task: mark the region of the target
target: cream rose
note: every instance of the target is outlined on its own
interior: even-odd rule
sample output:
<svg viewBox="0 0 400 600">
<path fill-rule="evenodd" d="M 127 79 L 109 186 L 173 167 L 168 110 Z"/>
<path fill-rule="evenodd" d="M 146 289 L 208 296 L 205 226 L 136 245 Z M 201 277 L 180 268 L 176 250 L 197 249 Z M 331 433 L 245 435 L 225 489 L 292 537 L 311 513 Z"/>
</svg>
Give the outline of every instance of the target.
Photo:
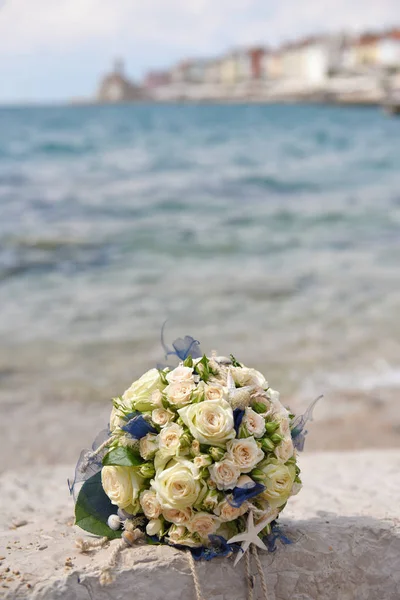
<svg viewBox="0 0 400 600">
<path fill-rule="evenodd" d="M 140 495 L 140 503 L 142 508 L 145 515 L 148 519 L 157 519 L 161 514 L 161 506 L 157 499 L 156 493 L 152 490 L 144 490 Z"/>
<path fill-rule="evenodd" d="M 152 394 L 156 391 L 160 391 L 165 387 L 162 382 L 160 375 L 157 369 L 151 369 L 131 385 L 124 393 L 122 397 L 125 406 L 131 409 L 142 411 L 150 410 L 156 406 L 156 395 L 154 396 L 155 400 L 152 400 Z"/>
<path fill-rule="evenodd" d="M 175 508 L 180 510 L 194 505 L 201 491 L 201 486 L 198 478 L 199 474 L 197 469 L 192 462 L 182 458 L 177 458 L 170 467 L 157 472 L 152 484 L 153 489 L 155 489 L 159 501 L 163 509 Z"/>
<path fill-rule="evenodd" d="M 211 479 L 215 482 L 218 489 L 221 490 L 233 489 L 235 487 L 241 472 L 239 468 L 233 461 L 228 459 L 223 460 L 215 463 L 209 467 L 209 471 Z"/>
<path fill-rule="evenodd" d="M 235 437 L 233 414 L 232 408 L 229 403 L 224 400 L 205 400 L 205 401 L 182 408 L 178 412 L 182 419 L 189 429 L 192 436 L 202 444 L 224 447 L 226 442 Z"/>
<path fill-rule="evenodd" d="M 283 505 L 287 500 L 291 494 L 296 474 L 295 465 L 285 465 L 281 463 L 276 459 L 272 459 L 269 464 L 265 466 L 261 469 L 265 475 L 263 482 L 266 488 L 260 495 L 261 498 L 267 500 L 271 508 L 277 508 Z"/>
<path fill-rule="evenodd" d="M 264 389 L 268 385 L 263 374 L 256 370 L 252 368 L 244 367 L 230 367 L 230 372 L 236 385 L 240 387 L 249 386 L 256 386 L 260 387 Z"/>
<path fill-rule="evenodd" d="M 165 520 L 172 523 L 176 525 L 186 525 L 190 520 L 192 516 L 192 512 L 191 508 L 180 509 L 182 510 L 174 509 L 164 509 L 162 513 Z"/>
<path fill-rule="evenodd" d="M 246 513 L 249 505 L 248 502 L 244 502 L 241 507 L 237 508 L 230 505 L 226 498 L 214 509 L 215 514 L 219 517 L 221 522 L 227 522 L 235 520 L 241 516 Z"/>
<path fill-rule="evenodd" d="M 198 512 L 193 515 L 191 519 L 187 525 L 187 528 L 190 533 L 196 533 L 202 538 L 208 538 L 208 535 L 213 534 L 218 528 L 220 524 L 219 519 L 215 516 L 209 513 L 205 512 Z"/>
<path fill-rule="evenodd" d="M 174 412 L 168 409 L 160 408 L 158 408 L 152 411 L 152 417 L 151 417 L 154 424 L 159 426 L 162 427 L 166 426 L 170 421 L 174 419 L 175 415 Z"/>
<path fill-rule="evenodd" d="M 111 503 L 123 509 L 132 504 L 136 501 L 143 483 L 143 479 L 137 475 L 135 471 L 132 467 L 118 466 L 104 466 L 101 472 L 101 480 L 104 491 L 111 501 Z"/>
<path fill-rule="evenodd" d="M 204 387 L 204 394 L 205 400 L 221 400 L 226 398 L 226 391 L 221 385 L 217 384 L 206 384 Z"/>
<path fill-rule="evenodd" d="M 191 401 L 192 394 L 195 389 L 195 384 L 190 381 L 184 381 L 182 382 L 175 382 L 170 384 L 165 388 L 165 392 L 167 395 L 167 399 L 170 404 L 176 407 L 181 407 L 186 405 L 190 403 Z"/>
<path fill-rule="evenodd" d="M 139 444 L 139 449 L 140 455 L 144 460 L 148 460 L 154 457 L 156 452 L 158 449 L 158 444 L 157 435 L 148 433 L 144 437 L 140 439 Z"/>
<path fill-rule="evenodd" d="M 193 368 L 181 365 L 176 368 L 168 373 L 166 376 L 168 383 L 177 383 L 188 382 L 193 383 Z"/>
<path fill-rule="evenodd" d="M 163 528 L 163 524 L 161 520 L 162 519 L 157 518 L 149 521 L 146 526 L 146 531 L 147 535 L 152 536 L 160 534 Z"/>
<path fill-rule="evenodd" d="M 184 545 L 190 547 L 198 547 L 203 545 L 203 541 L 193 539 L 188 531 L 185 526 L 177 525 L 172 525 L 169 530 L 167 540 L 172 544 L 180 545 Z"/>
<path fill-rule="evenodd" d="M 160 451 L 165 455 L 174 455 L 178 452 L 180 445 L 180 439 L 183 433 L 183 428 L 179 425 L 175 423 L 172 423 L 161 430 L 157 437 Z"/>
<path fill-rule="evenodd" d="M 264 453 L 258 446 L 254 438 L 252 437 L 242 439 L 235 439 L 228 442 L 227 447 L 227 452 L 228 456 L 239 468 L 242 473 L 249 473 L 256 465 L 259 462 L 264 458 Z"/>
<path fill-rule="evenodd" d="M 265 419 L 261 415 L 257 413 L 251 408 L 247 407 L 243 418 L 242 423 L 246 428 L 249 435 L 258 438 L 262 437 L 265 432 Z"/>
<path fill-rule="evenodd" d="M 285 437 L 279 445 L 275 447 L 274 453 L 277 458 L 280 462 L 285 463 L 294 455 L 294 448 L 292 440 L 290 433 L 289 435 Z"/>
</svg>

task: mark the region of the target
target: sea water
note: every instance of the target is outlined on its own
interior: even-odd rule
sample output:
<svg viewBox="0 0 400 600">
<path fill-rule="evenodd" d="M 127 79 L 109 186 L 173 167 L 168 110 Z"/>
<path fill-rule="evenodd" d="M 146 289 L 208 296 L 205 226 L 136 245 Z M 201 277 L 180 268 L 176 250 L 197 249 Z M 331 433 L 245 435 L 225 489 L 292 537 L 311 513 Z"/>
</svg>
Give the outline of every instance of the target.
<svg viewBox="0 0 400 600">
<path fill-rule="evenodd" d="M 167 318 L 166 341 L 188 333 L 199 339 L 205 352 L 233 353 L 238 359 L 262 369 L 272 385 L 287 394 L 311 395 L 333 389 L 366 390 L 400 386 L 400 120 L 386 118 L 378 109 L 317 106 L 130 105 L 111 106 L 0 108 L 0 391 L 4 397 L 105 397 L 118 394 L 143 370 L 163 360 L 159 329 Z"/>
</svg>

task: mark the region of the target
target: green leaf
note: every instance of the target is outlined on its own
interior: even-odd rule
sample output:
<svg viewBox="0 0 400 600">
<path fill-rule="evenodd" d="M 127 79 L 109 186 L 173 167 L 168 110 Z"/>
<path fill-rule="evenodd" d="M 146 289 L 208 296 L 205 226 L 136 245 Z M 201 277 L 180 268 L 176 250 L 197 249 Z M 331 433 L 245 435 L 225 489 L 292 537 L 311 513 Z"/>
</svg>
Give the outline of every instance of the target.
<svg viewBox="0 0 400 600">
<path fill-rule="evenodd" d="M 121 538 L 122 530 L 113 531 L 107 524 L 108 517 L 112 514 L 116 514 L 118 508 L 113 505 L 105 493 L 102 486 L 101 479 L 101 471 L 87 480 L 83 485 L 79 493 L 75 507 L 75 523 L 82 529 L 99 536 L 105 536 L 110 539 Z"/>
<path fill-rule="evenodd" d="M 193 360 L 191 355 L 189 355 L 185 360 L 183 364 L 184 366 L 192 368 L 193 366 Z"/>
<path fill-rule="evenodd" d="M 159 369 L 158 371 L 159 371 L 160 378 L 163 385 L 168 385 L 168 380 L 166 378 L 167 372 L 166 372 L 163 370 Z M 169 373 L 169 368 L 168 371 Z"/>
<path fill-rule="evenodd" d="M 134 453 L 130 448 L 121 446 L 111 450 L 104 456 L 103 461 L 103 466 L 125 466 L 129 467 L 142 465 L 143 461 L 139 455 Z"/>
<path fill-rule="evenodd" d="M 232 365 L 235 367 L 242 367 L 242 364 L 238 362 L 236 358 L 232 355 L 234 354 L 230 354 L 230 358 L 232 362 Z"/>
<path fill-rule="evenodd" d="M 195 371 L 206 384 L 210 376 L 209 359 L 205 356 L 207 355 L 203 355 L 202 359 L 196 363 L 196 365 L 194 369 Z"/>
</svg>

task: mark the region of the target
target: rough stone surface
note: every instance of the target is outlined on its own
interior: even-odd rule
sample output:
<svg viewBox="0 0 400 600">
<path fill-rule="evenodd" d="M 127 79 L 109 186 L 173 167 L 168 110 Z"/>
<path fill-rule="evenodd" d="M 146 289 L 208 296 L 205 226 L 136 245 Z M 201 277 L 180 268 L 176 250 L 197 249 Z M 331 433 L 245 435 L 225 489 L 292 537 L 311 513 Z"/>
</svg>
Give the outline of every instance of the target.
<svg viewBox="0 0 400 600">
<path fill-rule="evenodd" d="M 294 540 L 290 546 L 279 546 L 274 554 L 260 554 L 271 600 L 400 600 L 400 450 L 371 452 L 307 454 L 301 458 L 304 488 L 298 496 L 292 498 L 285 511 L 284 532 Z M 73 504 L 68 497 L 66 479 L 73 469 L 66 467 L 23 469 L 0 477 L 0 500 L 2 508 L 0 518 L 0 596 L 9 599 L 33 598 L 37 600 L 155 600 L 196 599 L 187 556 L 183 553 L 168 547 L 143 546 L 123 551 L 113 584 L 103 587 L 99 583 L 99 571 L 107 562 L 113 542 L 104 548 L 86 555 L 80 554 L 74 546 L 75 539 L 83 534 L 72 523 Z M 201 583 L 204 600 L 246 600 L 247 594 L 243 561 L 234 569 L 232 559 L 216 559 L 208 563 L 195 563 Z M 261 598 L 261 591 L 256 584 L 254 599 Z"/>
</svg>

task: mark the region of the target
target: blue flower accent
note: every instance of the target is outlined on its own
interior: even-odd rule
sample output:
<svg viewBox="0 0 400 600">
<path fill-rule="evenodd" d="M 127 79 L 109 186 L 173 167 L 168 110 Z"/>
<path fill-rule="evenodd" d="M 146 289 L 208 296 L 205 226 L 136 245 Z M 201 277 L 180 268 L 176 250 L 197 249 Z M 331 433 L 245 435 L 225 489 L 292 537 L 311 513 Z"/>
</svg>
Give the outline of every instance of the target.
<svg viewBox="0 0 400 600">
<path fill-rule="evenodd" d="M 239 508 L 245 501 L 250 499 L 258 495 L 265 490 L 265 486 L 260 483 L 256 482 L 253 479 L 252 482 L 248 482 L 242 487 L 235 487 L 232 493 L 232 497 L 226 496 L 227 501 L 231 506 L 235 508 Z"/>
<path fill-rule="evenodd" d="M 91 452 L 95 450 L 111 435 L 108 428 L 101 431 L 96 437 L 92 445 L 92 451 L 87 449 L 82 450 L 75 468 L 74 477 L 72 481 L 69 479 L 67 480 L 70 493 L 76 502 L 75 491 L 76 484 L 82 483 L 98 473 L 102 468 L 102 460 L 107 451 L 107 449 L 93 457 Z"/>
<path fill-rule="evenodd" d="M 238 435 L 240 426 L 245 412 L 243 409 L 237 408 L 233 410 L 234 422 L 234 428 L 236 432 L 236 435 Z"/>
<path fill-rule="evenodd" d="M 192 548 L 191 550 L 194 560 L 200 560 L 202 559 L 207 561 L 211 560 L 216 557 L 226 557 L 232 553 L 240 550 L 240 545 L 236 544 L 229 544 L 224 537 L 217 535 L 209 535 L 208 537 L 210 541 L 210 546 L 206 547 Z"/>
<path fill-rule="evenodd" d="M 277 548 L 276 545 L 276 541 L 279 540 L 283 545 L 288 545 L 294 543 L 284 534 L 283 534 L 278 524 L 275 521 L 271 523 L 271 532 L 263 538 L 263 542 L 265 543 L 267 547 L 269 552 L 275 552 Z"/>
<path fill-rule="evenodd" d="M 317 403 L 323 396 L 321 395 L 312 402 L 304 414 L 296 418 L 293 422 L 291 426 L 291 435 L 294 447 L 299 451 L 303 451 L 305 442 L 305 437 L 307 434 L 307 430 L 304 429 L 308 421 L 313 421 L 313 411 Z"/>
<path fill-rule="evenodd" d="M 134 416 L 129 420 L 127 424 L 122 427 L 122 430 L 128 433 L 134 438 L 139 440 L 149 433 L 157 433 L 157 430 L 147 421 L 143 417 L 140 412 L 132 413 Z"/>
<path fill-rule="evenodd" d="M 164 349 L 166 357 L 173 355 L 177 356 L 183 362 L 190 354 L 193 359 L 201 358 L 203 354 L 200 349 L 200 343 L 191 336 L 186 336 L 183 338 L 179 338 L 175 340 L 172 344 L 172 349 L 168 347 L 164 340 L 164 334 L 165 322 L 162 327 L 161 334 L 161 343 Z"/>
</svg>

